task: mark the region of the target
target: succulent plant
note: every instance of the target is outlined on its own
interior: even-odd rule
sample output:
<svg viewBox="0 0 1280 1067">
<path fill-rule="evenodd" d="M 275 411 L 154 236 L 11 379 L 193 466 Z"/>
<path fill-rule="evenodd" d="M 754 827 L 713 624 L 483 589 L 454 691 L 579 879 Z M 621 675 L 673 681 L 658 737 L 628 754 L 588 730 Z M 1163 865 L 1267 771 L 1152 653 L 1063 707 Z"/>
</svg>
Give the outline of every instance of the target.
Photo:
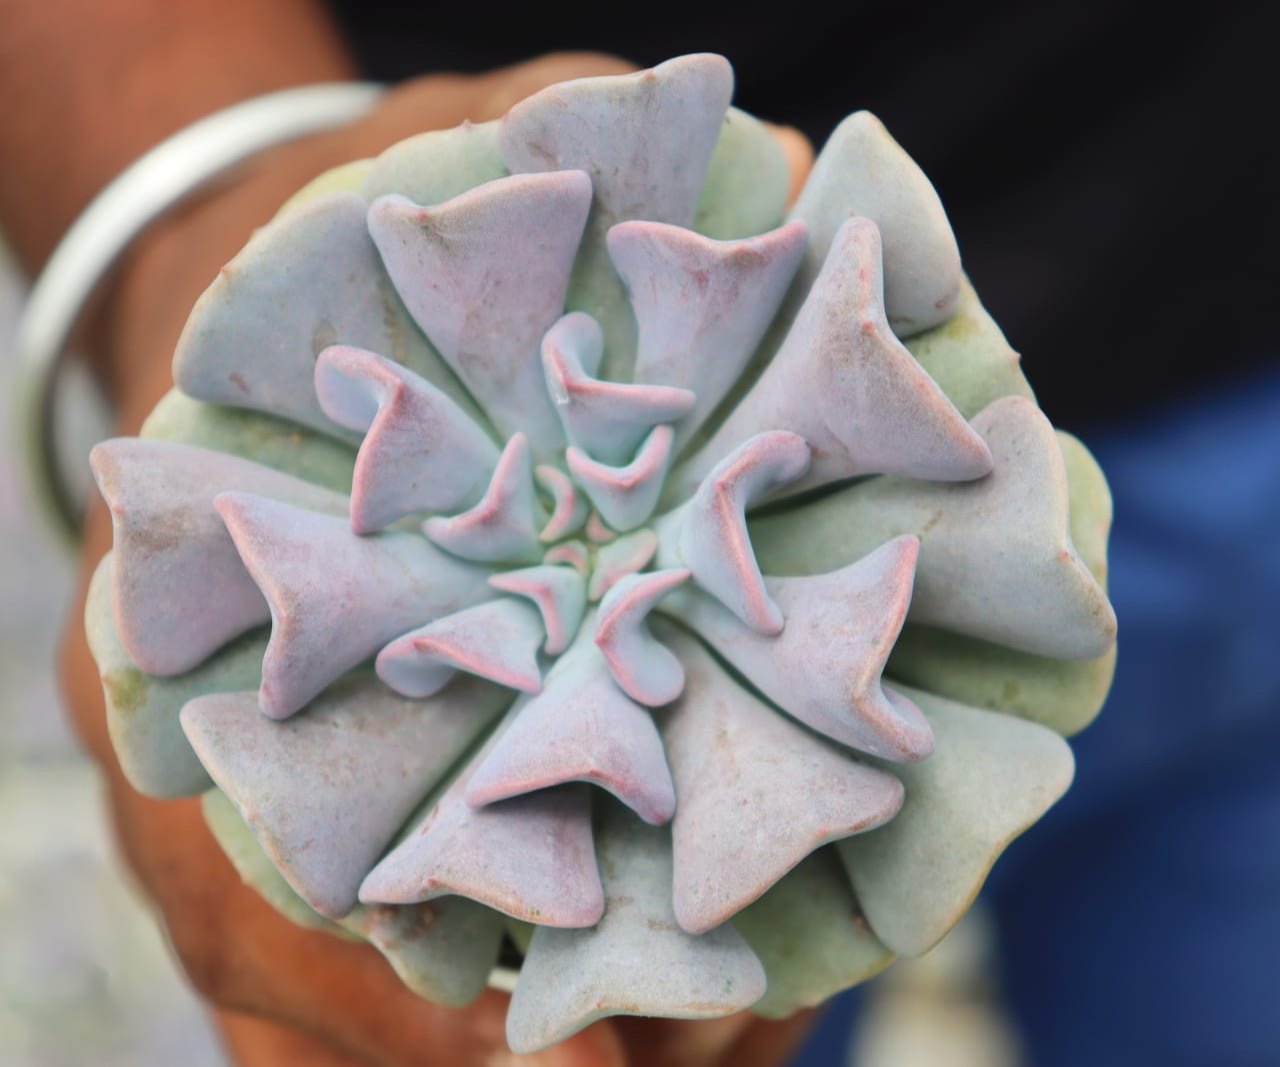
<svg viewBox="0 0 1280 1067">
<path fill-rule="evenodd" d="M 765 126 L 730 106 L 732 71 L 723 57 L 696 54 L 638 74 L 562 83 L 519 103 L 499 122 L 423 134 L 315 180 L 225 267 L 194 308 L 174 359 L 176 386 L 135 438 L 102 443 L 91 457 L 116 538 L 92 585 L 86 622 L 104 682 L 111 733 L 132 783 L 156 797 L 204 793 L 208 823 L 244 876 L 292 919 L 373 942 L 414 990 L 440 1003 L 466 1004 L 489 980 L 505 936 L 523 953 L 507 1024 L 513 1050 L 541 1049 L 609 1013 L 707 1017 L 745 1009 L 785 1016 L 937 942 L 970 904 L 1000 850 L 1064 793 L 1073 772 L 1068 735 L 1097 714 L 1111 677 L 1115 620 L 1103 588 L 1110 500 L 1090 454 L 1041 414 L 1011 350 L 963 276 L 957 247 L 933 186 L 873 116 L 858 112 L 836 128 L 789 214 L 787 163 Z"/>
</svg>

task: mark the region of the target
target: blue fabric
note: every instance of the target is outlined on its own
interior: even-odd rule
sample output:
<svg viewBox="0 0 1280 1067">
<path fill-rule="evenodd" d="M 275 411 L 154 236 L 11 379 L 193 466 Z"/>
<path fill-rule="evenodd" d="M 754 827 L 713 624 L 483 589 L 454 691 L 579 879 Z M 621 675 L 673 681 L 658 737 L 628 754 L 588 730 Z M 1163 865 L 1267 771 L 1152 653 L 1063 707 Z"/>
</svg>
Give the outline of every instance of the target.
<svg viewBox="0 0 1280 1067">
<path fill-rule="evenodd" d="M 1086 435 L 1114 490 L 1116 512 L 1111 544 L 1111 593 L 1120 625 L 1118 668 L 1112 694 L 1098 722 L 1074 740 L 1078 775 L 1067 797 L 999 861 L 986 892 L 998 924 L 1004 988 L 1031 1062 L 1039 1067 L 1249 1067 L 1280 1064 L 1280 373 L 1279 369 L 1134 425 Z M 827 1067 L 844 1062 L 853 1003 L 841 1000 L 794 1064 Z"/>
</svg>

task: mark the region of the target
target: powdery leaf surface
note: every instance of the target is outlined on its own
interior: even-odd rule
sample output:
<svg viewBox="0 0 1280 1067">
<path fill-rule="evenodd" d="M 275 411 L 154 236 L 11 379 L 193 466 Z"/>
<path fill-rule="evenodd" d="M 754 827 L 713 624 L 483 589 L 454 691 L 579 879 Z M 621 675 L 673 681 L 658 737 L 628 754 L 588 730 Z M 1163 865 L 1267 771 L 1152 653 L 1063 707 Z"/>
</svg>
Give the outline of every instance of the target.
<svg viewBox="0 0 1280 1067">
<path fill-rule="evenodd" d="M 833 133 L 787 221 L 786 155 L 765 125 L 729 106 L 733 73 L 724 57 L 694 54 L 639 73 L 552 85 L 496 122 L 425 133 L 313 180 L 227 266 L 194 308 L 175 357 L 176 384 L 135 439 L 100 445 L 93 466 L 114 518 L 116 546 L 91 585 L 85 624 L 102 673 L 110 731 L 129 781 L 156 797 L 205 793 L 206 819 L 243 877 L 292 920 L 375 944 L 409 987 L 440 1004 L 463 1005 L 479 994 L 507 937 L 523 957 L 507 1022 L 514 1051 L 541 1050 L 606 1014 L 710 1018 L 749 1008 L 778 1018 L 872 975 L 898 953 L 924 952 L 962 915 L 1004 845 L 1038 818 L 1071 781 L 1070 734 L 1096 715 L 1113 672 L 1116 621 L 1105 593 L 1111 499 L 1092 457 L 1039 412 L 1015 354 L 968 284 L 936 191 L 874 117 L 857 112 Z"/>
</svg>

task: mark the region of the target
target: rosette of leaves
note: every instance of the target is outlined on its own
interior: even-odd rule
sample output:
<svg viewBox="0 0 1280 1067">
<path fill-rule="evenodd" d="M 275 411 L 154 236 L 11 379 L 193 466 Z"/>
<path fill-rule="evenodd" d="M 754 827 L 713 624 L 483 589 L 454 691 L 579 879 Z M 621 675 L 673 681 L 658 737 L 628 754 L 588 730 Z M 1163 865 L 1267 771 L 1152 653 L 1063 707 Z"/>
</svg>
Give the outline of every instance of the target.
<svg viewBox="0 0 1280 1067">
<path fill-rule="evenodd" d="M 1014 354 L 971 290 L 935 189 L 872 115 L 855 113 L 835 130 L 789 213 L 787 163 L 770 132 L 730 104 L 733 73 L 723 57 L 696 54 L 638 74 L 561 83 L 518 104 L 499 122 L 423 134 L 316 179 L 225 267 L 194 308 L 175 357 L 175 387 L 136 437 L 98 445 L 92 467 L 114 518 L 114 547 L 95 576 L 86 617 L 119 758 L 136 788 L 161 798 L 205 793 L 208 822 L 242 875 L 294 920 L 373 942 L 412 988 L 440 1003 L 464 1005 L 486 985 L 506 938 L 522 952 L 507 1028 L 514 1050 L 541 1049 L 608 1013 L 711 1017 L 749 1008 L 775 1017 L 813 1003 L 937 942 L 967 908 L 1001 849 L 1064 793 L 1073 772 L 1066 736 L 1097 714 L 1112 673 L 1115 620 L 1104 590 L 1110 497 L 1092 457 L 1039 411 Z"/>
</svg>

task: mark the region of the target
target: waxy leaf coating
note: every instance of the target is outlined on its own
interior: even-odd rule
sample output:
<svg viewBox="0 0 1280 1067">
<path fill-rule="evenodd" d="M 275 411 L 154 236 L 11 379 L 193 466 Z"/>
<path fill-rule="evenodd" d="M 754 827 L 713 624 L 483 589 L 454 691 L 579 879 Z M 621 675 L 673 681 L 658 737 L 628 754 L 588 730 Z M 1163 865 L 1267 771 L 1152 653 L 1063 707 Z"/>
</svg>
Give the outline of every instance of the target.
<svg viewBox="0 0 1280 1067">
<path fill-rule="evenodd" d="M 611 1014 L 713 1019 L 748 1008 L 783 1018 L 936 943 L 967 908 L 1001 850 L 1068 788 L 1073 759 L 1061 735 L 1084 728 L 1103 703 L 1115 660 L 1116 620 L 1105 592 L 1111 497 L 1092 457 L 1039 412 L 1019 360 L 967 281 L 937 190 L 873 116 L 859 111 L 837 126 L 787 216 L 788 159 L 768 126 L 732 107 L 733 72 L 723 56 L 681 56 L 645 72 L 555 84 L 516 104 L 500 121 L 423 133 L 309 182 L 227 265 L 194 307 L 175 354 L 175 383 L 137 438 L 104 442 L 91 461 L 114 522 L 115 548 L 91 582 L 85 625 L 102 674 L 109 730 L 128 780 L 155 797 L 204 795 L 205 819 L 241 875 L 290 920 L 375 945 L 411 990 L 459 1007 L 480 994 L 507 938 L 521 958 L 506 1026 L 513 1051 L 536 1052 Z"/>
</svg>

